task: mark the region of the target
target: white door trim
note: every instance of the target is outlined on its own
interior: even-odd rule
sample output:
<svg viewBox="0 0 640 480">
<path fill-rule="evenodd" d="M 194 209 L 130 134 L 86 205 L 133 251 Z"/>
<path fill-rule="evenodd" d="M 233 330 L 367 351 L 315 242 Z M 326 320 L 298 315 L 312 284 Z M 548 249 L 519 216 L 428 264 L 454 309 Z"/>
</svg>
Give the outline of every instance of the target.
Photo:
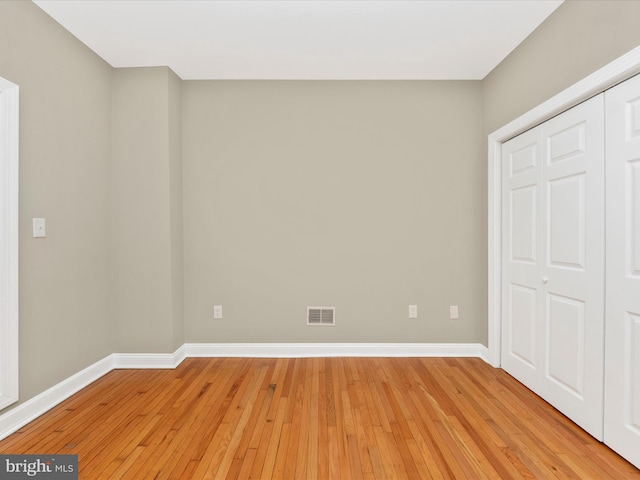
<svg viewBox="0 0 640 480">
<path fill-rule="evenodd" d="M 639 46 L 548 100 L 490 134 L 488 138 L 488 309 L 488 345 L 489 363 L 495 367 L 500 367 L 501 349 L 501 273 L 502 269 L 501 256 L 502 248 L 501 243 L 502 227 L 501 216 L 502 206 L 501 202 L 502 194 L 501 188 L 502 178 L 501 166 L 502 162 L 501 149 L 502 143 L 591 97 L 640 72 L 640 46 Z"/>
<path fill-rule="evenodd" d="M 0 410 L 18 400 L 18 241 L 18 190 L 19 186 L 18 169 L 18 148 L 19 144 L 18 127 L 19 119 L 18 86 L 0 77 Z"/>
</svg>

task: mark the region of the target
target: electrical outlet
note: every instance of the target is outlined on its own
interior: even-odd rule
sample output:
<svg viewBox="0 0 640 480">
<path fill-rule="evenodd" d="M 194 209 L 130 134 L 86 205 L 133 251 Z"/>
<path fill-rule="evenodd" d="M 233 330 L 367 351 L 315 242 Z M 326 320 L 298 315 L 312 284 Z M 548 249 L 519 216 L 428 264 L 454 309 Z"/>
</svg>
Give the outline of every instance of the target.
<svg viewBox="0 0 640 480">
<path fill-rule="evenodd" d="M 408 314 L 410 319 L 417 319 L 418 317 L 418 306 L 416 305 L 409 305 L 409 312 Z"/>
<path fill-rule="evenodd" d="M 459 311 L 458 306 L 450 306 L 450 319 L 458 319 L 459 317 Z"/>
<path fill-rule="evenodd" d="M 222 306 L 218 305 L 217 304 L 214 308 L 213 318 L 216 319 L 222 319 L 223 316 L 222 311 Z"/>
</svg>

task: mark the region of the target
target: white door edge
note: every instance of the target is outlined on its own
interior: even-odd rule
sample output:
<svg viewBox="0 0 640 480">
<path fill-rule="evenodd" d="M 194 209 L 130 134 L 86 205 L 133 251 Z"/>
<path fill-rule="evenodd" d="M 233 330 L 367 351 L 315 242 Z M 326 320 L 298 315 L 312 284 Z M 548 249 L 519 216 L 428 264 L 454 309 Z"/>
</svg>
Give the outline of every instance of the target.
<svg viewBox="0 0 640 480">
<path fill-rule="evenodd" d="M 19 111 L 18 101 L 19 93 L 18 86 L 0 77 L 0 410 L 18 400 L 18 284 L 18 197 L 19 180 L 18 175 L 18 151 L 19 139 L 18 135 Z"/>
<path fill-rule="evenodd" d="M 640 72 L 640 46 L 639 46 L 541 104 L 495 131 L 488 136 L 488 346 L 488 362 L 495 367 L 500 367 L 501 351 L 501 294 L 502 248 L 501 244 L 502 224 L 501 220 L 502 198 L 501 184 L 502 180 L 501 164 L 502 160 L 501 147 L 503 142 L 603 91 Z"/>
</svg>

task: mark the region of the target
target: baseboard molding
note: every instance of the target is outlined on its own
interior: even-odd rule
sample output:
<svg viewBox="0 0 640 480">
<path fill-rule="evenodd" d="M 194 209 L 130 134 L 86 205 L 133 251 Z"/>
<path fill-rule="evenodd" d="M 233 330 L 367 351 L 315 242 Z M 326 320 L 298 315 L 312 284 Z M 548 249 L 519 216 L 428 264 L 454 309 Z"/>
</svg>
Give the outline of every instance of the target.
<svg viewBox="0 0 640 480">
<path fill-rule="evenodd" d="M 480 344 L 365 343 L 235 343 L 214 343 L 202 344 L 190 343 L 182 346 L 172 354 L 129 354 L 115 353 L 110 355 L 27 401 L 0 415 L 0 441 L 101 377 L 115 369 L 174 369 L 187 357 L 231 357 L 276 358 L 341 357 L 479 357 L 488 363 L 488 348 Z"/>
<path fill-rule="evenodd" d="M 477 355 L 487 363 L 495 367 L 495 368 L 499 368 L 499 365 L 493 365 L 491 360 L 489 348 L 481 344 L 478 344 L 479 355 Z"/>
<path fill-rule="evenodd" d="M 114 369 L 172 369 L 177 367 L 186 357 L 186 345 L 183 345 L 175 352 L 171 354 L 158 354 L 154 353 L 144 354 L 128 354 L 116 353 L 112 354 L 114 361 Z"/>
<path fill-rule="evenodd" d="M 17 431 L 17 430 L 68 398 L 80 390 L 114 369 L 112 356 L 108 356 L 25 402 L 17 406 L 6 413 L 0 416 L 0 440 Z"/>
<path fill-rule="evenodd" d="M 318 357 L 478 357 L 485 360 L 489 357 L 487 347 L 480 344 L 430 344 L 408 343 L 264 343 L 213 343 L 203 344 L 190 343 L 185 344 L 187 357 L 243 357 L 266 358 L 295 358 Z"/>
</svg>

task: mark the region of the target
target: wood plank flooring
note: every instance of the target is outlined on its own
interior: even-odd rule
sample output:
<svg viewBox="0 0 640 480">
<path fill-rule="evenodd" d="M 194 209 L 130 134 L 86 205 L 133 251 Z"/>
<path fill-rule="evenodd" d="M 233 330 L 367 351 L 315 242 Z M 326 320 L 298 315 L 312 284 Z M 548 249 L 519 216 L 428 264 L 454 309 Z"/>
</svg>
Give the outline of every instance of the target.
<svg viewBox="0 0 640 480">
<path fill-rule="evenodd" d="M 175 370 L 114 370 L 0 443 L 0 453 L 39 454 L 78 453 L 80 480 L 109 479 L 375 479 L 640 479 L 640 471 L 594 439 L 501 370 L 490 367 L 479 359 L 415 358 L 203 359 L 188 358 Z"/>
</svg>

